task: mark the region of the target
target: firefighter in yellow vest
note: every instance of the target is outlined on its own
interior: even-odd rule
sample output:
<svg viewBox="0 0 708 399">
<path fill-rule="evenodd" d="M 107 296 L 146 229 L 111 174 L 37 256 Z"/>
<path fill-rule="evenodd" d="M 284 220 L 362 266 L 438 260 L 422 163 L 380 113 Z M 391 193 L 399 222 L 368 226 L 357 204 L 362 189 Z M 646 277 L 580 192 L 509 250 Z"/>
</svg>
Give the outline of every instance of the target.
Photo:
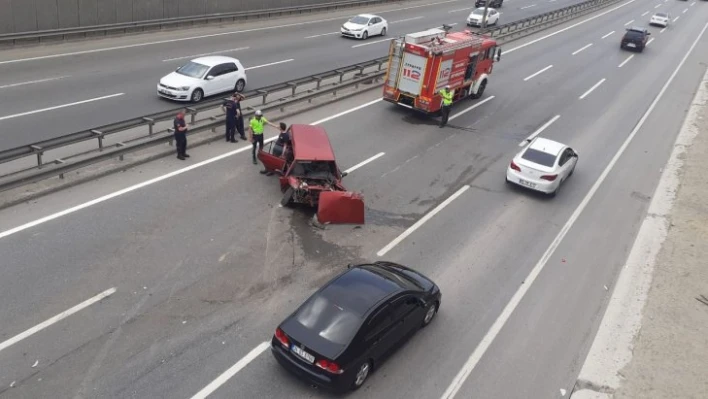
<svg viewBox="0 0 708 399">
<path fill-rule="evenodd" d="M 446 85 L 440 92 L 442 99 L 442 104 L 441 108 L 442 118 L 439 127 L 443 127 L 447 124 L 451 107 L 453 102 L 454 90 L 450 90 L 450 86 Z"/>
<path fill-rule="evenodd" d="M 264 140 L 264 131 L 265 123 L 275 128 L 279 128 L 277 126 L 266 119 L 263 115 L 261 110 L 257 110 L 254 117 L 250 120 L 249 129 L 249 141 L 251 141 L 253 146 L 252 152 L 253 158 L 253 164 L 257 164 L 256 152 L 256 148 L 258 144 L 259 150 L 263 150 Z"/>
</svg>

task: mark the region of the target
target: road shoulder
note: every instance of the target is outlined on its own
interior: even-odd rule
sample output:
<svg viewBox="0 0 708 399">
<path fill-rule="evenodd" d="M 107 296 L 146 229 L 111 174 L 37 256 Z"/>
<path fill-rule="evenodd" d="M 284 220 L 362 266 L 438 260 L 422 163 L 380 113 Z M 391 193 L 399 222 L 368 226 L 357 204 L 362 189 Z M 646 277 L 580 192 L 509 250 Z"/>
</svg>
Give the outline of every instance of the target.
<svg viewBox="0 0 708 399">
<path fill-rule="evenodd" d="M 642 226 L 615 288 L 606 312 L 571 396 L 575 399 L 626 398 L 708 398 L 708 382 L 705 378 L 705 366 L 708 362 L 708 272 L 703 261 L 708 255 L 708 247 L 705 240 L 708 235 L 708 208 L 705 200 L 708 196 L 708 182 L 704 172 L 708 164 L 708 74 L 706 72 L 693 100 Z"/>
</svg>

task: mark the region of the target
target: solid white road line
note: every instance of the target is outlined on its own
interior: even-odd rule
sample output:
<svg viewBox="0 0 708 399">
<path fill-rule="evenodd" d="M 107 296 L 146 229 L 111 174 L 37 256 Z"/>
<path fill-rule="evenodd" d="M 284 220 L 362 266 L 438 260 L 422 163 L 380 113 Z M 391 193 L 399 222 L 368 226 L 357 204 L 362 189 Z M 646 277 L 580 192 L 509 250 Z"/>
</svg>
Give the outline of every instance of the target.
<svg viewBox="0 0 708 399">
<path fill-rule="evenodd" d="M 0 86 L 0 89 L 11 88 L 21 86 L 34 84 L 41 83 L 58 80 L 64 79 L 70 77 L 70 76 L 66 75 L 68 76 L 63 76 L 51 78 L 42 79 L 36 80 L 17 83 L 9 84 Z"/>
<path fill-rule="evenodd" d="M 191 399 L 205 399 L 235 375 L 263 352 L 269 348 L 271 342 L 263 342 L 252 350 L 235 364 L 223 373 L 208 385 L 192 397 Z"/>
<path fill-rule="evenodd" d="M 89 201 L 30 222 L 24 224 L 8 230 L 0 232 L 0 239 L 4 238 L 28 229 L 62 217 L 92 206 L 151 185 L 173 177 L 243 152 L 250 151 L 253 146 L 249 145 L 197 163 L 128 187 L 94 199 Z M 384 100 L 380 98 L 317 121 L 311 124 L 318 125 L 377 103 Z M 277 140 L 277 135 L 263 141 L 266 143 Z"/>
<path fill-rule="evenodd" d="M 417 16 L 419 17 L 415 17 L 389 22 L 389 25 L 392 24 L 400 23 L 405 22 L 416 20 L 424 18 L 423 16 Z"/>
<path fill-rule="evenodd" d="M 642 14 L 641 15 L 642 17 L 648 14 L 650 12 L 648 11 L 647 11 Z"/>
<path fill-rule="evenodd" d="M 531 75 L 530 75 L 523 79 L 525 81 L 527 81 L 535 77 L 553 67 L 553 65 L 550 65 L 542 69 Z"/>
<path fill-rule="evenodd" d="M 661 28 L 660 33 L 663 33 L 667 28 L 666 27 L 662 29 Z"/>
<path fill-rule="evenodd" d="M 238 48 L 228 49 L 222 50 L 206 53 L 199 54 L 180 57 L 171 58 L 162 60 L 162 62 L 168 62 L 178 60 L 189 59 L 206 56 L 220 54 L 235 52 L 248 49 L 251 47 L 240 47 Z"/>
<path fill-rule="evenodd" d="M 663 4 L 657 4 L 654 8 L 656 9 L 657 8 L 661 6 Z"/>
<path fill-rule="evenodd" d="M 629 25 L 635 21 L 633 20 L 631 20 L 626 23 L 623 25 L 625 26 Z"/>
<path fill-rule="evenodd" d="M 373 44 L 375 44 L 389 41 L 394 39 L 388 38 L 383 39 L 374 41 L 371 41 L 364 43 L 356 45 L 353 45 L 352 48 L 357 48 Z"/>
<path fill-rule="evenodd" d="M 526 139 L 519 143 L 518 147 L 522 147 L 526 145 L 531 141 L 557 120 L 560 118 L 560 115 L 556 115 L 553 117 L 543 125 L 526 138 Z"/>
<path fill-rule="evenodd" d="M 572 53 L 573 56 L 592 46 L 594 44 L 592 43 L 589 44 L 579 49 Z"/>
<path fill-rule="evenodd" d="M 274 62 L 269 63 L 261 65 L 254 66 L 250 67 L 246 67 L 245 70 L 250 70 L 257 69 L 265 67 L 294 61 L 294 59 L 289 59 L 285 60 Z"/>
<path fill-rule="evenodd" d="M 537 4 L 533 4 L 528 6 L 522 7 L 521 6 L 520 10 L 528 9 L 529 8 L 537 6 L 535 5 Z"/>
<path fill-rule="evenodd" d="M 590 94 L 606 80 L 607 79 L 603 78 L 594 85 L 588 90 L 579 97 L 580 100 L 584 99 L 586 97 Z"/>
<path fill-rule="evenodd" d="M 94 98 L 77 102 L 55 106 L 47 108 L 31 111 L 0 117 L 0 121 L 6 120 L 29 115 L 51 111 L 58 109 L 94 102 L 102 100 L 116 97 L 124 95 L 124 93 L 118 93 L 110 95 Z"/>
<path fill-rule="evenodd" d="M 11 346 L 24 339 L 29 337 L 42 330 L 76 313 L 105 298 L 116 292 L 116 288 L 111 288 L 73 307 L 17 335 L 1 343 L 0 344 L 0 351 L 1 351 Z"/>
<path fill-rule="evenodd" d="M 489 348 L 544 268 L 546 264 L 592 199 L 613 168 L 644 124 L 673 81 L 679 71 L 693 51 L 708 27 L 708 22 L 702 30 L 642 117 L 605 168 L 594 184 L 557 235 L 538 262 L 525 279 L 506 306 L 477 346 L 441 397 L 441 399 L 452 399 L 459 391 L 466 380 Z"/>
<path fill-rule="evenodd" d="M 574 24 L 556 31 L 513 48 L 504 51 L 504 54 L 508 54 L 510 53 L 551 37 L 588 22 L 603 16 L 607 14 L 615 11 L 638 0 L 629 0 L 629 1 L 607 10 L 599 14 L 593 16 Z"/>
<path fill-rule="evenodd" d="M 634 55 L 631 55 L 625 59 L 622 63 L 618 65 L 618 68 L 620 68 L 622 67 L 634 57 Z"/>
<path fill-rule="evenodd" d="M 682 13 L 686 13 L 688 10 L 688 8 L 687 8 L 683 10 Z"/>
<path fill-rule="evenodd" d="M 468 8 L 464 8 L 452 10 L 448 11 L 448 13 L 455 13 L 457 12 L 470 10 L 476 8 L 474 7 L 466 7 Z"/>
<path fill-rule="evenodd" d="M 653 42 L 655 38 L 651 38 L 647 43 L 646 46 L 648 46 Z"/>
<path fill-rule="evenodd" d="M 615 33 L 615 31 L 612 31 L 608 33 L 601 37 L 601 39 L 604 39 Z"/>
<path fill-rule="evenodd" d="M 338 31 L 336 32 L 332 32 L 321 34 L 314 35 L 305 37 L 305 39 L 315 38 L 325 36 L 337 34 L 339 34 L 342 32 Z"/>
<path fill-rule="evenodd" d="M 424 224 L 460 196 L 471 187 L 469 185 L 465 185 L 426 215 L 409 228 L 407 229 L 377 253 L 379 257 L 383 256 Z"/>
<path fill-rule="evenodd" d="M 482 100 L 471 106 L 451 116 L 450 116 L 449 120 L 453 120 L 482 105 L 491 100 L 495 98 L 495 96 L 490 96 Z"/>
<path fill-rule="evenodd" d="M 674 18 L 672 22 L 676 22 L 679 18 L 679 16 L 678 16 Z"/>
<path fill-rule="evenodd" d="M 234 31 L 180 38 L 118 46 L 80 51 L 17 59 L 12 60 L 0 61 L 0 65 L 12 63 L 24 62 L 88 54 L 147 46 L 154 45 L 186 41 L 244 33 L 271 30 L 298 26 L 309 25 L 324 22 L 341 20 L 341 17 L 335 17 L 325 19 L 273 26 Z M 457 0 L 447 0 L 438 2 L 414 6 L 403 7 L 379 12 L 381 14 L 417 8 L 434 6 L 459 1 Z"/>
<path fill-rule="evenodd" d="M 344 173 L 350 173 L 371 162 L 385 155 L 384 151 L 379 153 L 355 165 L 344 171 Z"/>
<path fill-rule="evenodd" d="M 693 2 L 689 5 L 692 6 L 696 4 L 695 0 L 694 2 Z"/>
</svg>

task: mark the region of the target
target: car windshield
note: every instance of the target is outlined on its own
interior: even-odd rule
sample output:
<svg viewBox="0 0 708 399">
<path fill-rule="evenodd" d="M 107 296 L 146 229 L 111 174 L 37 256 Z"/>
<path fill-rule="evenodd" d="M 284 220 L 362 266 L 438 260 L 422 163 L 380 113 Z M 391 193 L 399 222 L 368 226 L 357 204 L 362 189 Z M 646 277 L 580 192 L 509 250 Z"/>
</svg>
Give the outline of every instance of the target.
<svg viewBox="0 0 708 399">
<path fill-rule="evenodd" d="M 200 78 L 208 71 L 209 67 L 205 65 L 193 62 L 190 62 L 179 68 L 176 72 L 183 75 L 194 78 Z"/>
<path fill-rule="evenodd" d="M 530 148 L 523 153 L 522 159 L 547 167 L 553 167 L 557 156 Z"/>
<path fill-rule="evenodd" d="M 350 19 L 349 22 L 354 23 L 352 24 L 364 25 L 368 24 L 370 18 L 361 16 L 357 16 Z"/>
<path fill-rule="evenodd" d="M 484 9 L 481 9 L 481 8 L 473 11 L 472 14 L 475 15 L 482 16 L 484 13 Z M 489 9 L 488 12 L 489 14 Z"/>
<path fill-rule="evenodd" d="M 666 18 L 669 16 L 666 14 L 662 13 L 658 13 L 654 15 L 657 17 L 664 18 Z"/>
<path fill-rule="evenodd" d="M 334 162 L 326 161 L 297 161 L 294 165 L 290 174 L 292 176 L 311 179 L 326 180 L 330 180 L 332 181 L 336 179 L 336 167 Z"/>
<path fill-rule="evenodd" d="M 322 295 L 318 295 L 312 299 L 301 308 L 296 315 L 295 318 L 302 326 L 330 342 L 341 345 L 347 345 L 352 339 L 357 332 L 362 319 L 355 313 L 341 306 Z"/>
</svg>

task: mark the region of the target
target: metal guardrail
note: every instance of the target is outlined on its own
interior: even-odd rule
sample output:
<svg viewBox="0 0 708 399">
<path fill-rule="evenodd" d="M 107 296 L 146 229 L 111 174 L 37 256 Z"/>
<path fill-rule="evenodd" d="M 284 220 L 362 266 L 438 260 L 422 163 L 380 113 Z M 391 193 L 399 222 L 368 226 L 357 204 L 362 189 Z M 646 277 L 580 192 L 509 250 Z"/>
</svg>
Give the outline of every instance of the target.
<svg viewBox="0 0 708 399">
<path fill-rule="evenodd" d="M 98 37 L 123 33 L 133 33 L 194 25 L 203 25 L 211 23 L 220 23 L 253 18 L 267 18 L 291 14 L 299 14 L 326 11 L 343 8 L 364 6 L 373 4 L 405 1 L 407 0 L 340 0 L 327 3 L 284 7 L 270 9 L 211 14 L 200 16 L 192 16 L 109 24 L 26 32 L 0 34 L 0 44 L 13 45 L 23 42 L 33 42 L 73 38 Z"/>
<path fill-rule="evenodd" d="M 0 151 L 0 164 L 32 156 L 37 156 L 37 166 L 0 176 L 0 192 L 58 175 L 112 158 L 121 157 L 127 153 L 157 145 L 171 140 L 171 136 L 164 133 L 170 133 L 171 129 L 155 132 L 155 125 L 172 119 L 177 111 L 186 109 L 190 117 L 190 124 L 198 123 L 197 117 L 200 112 L 214 110 L 222 104 L 223 99 L 215 99 L 186 107 L 181 107 L 162 112 L 75 133 L 16 148 Z M 261 88 L 244 93 L 247 98 L 261 98 L 260 104 L 242 104 L 245 116 L 250 116 L 257 107 L 265 110 L 279 108 L 315 98 L 347 87 L 359 85 L 365 80 L 376 79 L 384 74 L 383 66 L 388 62 L 388 56 L 287 82 Z M 620 1 L 622 0 L 589 0 L 581 3 L 496 27 L 480 30 L 480 32 L 495 38 L 501 43 L 509 41 L 536 30 L 558 24 Z M 93 140 L 97 140 L 97 148 L 62 159 L 58 158 L 46 163 L 43 158 L 45 152 Z M 147 127 L 146 135 L 136 143 L 130 144 L 119 142 L 107 148 L 103 144 L 104 139 L 118 133 L 141 127 Z M 224 123 L 220 120 L 190 128 L 190 133 L 216 128 Z M 290 89 L 290 95 L 268 102 L 268 97 Z M 297 88 L 306 85 L 315 85 L 304 95 L 297 93 Z M 322 89 L 322 82 L 334 78 L 339 81 L 332 86 Z M 72 162 L 68 158 L 83 156 L 96 152 L 101 154 Z M 355 77 L 345 80 L 344 75 L 358 70 L 360 78 Z M 376 67 L 376 72 L 365 74 L 366 68 Z"/>
</svg>

